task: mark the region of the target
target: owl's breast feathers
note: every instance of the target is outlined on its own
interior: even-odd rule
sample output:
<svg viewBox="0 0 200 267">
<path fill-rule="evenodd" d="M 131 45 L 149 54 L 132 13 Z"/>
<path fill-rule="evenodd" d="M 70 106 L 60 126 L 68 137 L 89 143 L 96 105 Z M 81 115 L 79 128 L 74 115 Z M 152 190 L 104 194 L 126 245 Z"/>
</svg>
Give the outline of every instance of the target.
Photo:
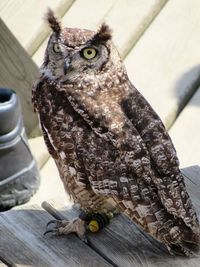
<svg viewBox="0 0 200 267">
<path fill-rule="evenodd" d="M 167 243 L 172 249 L 179 250 L 177 245 L 173 238 L 173 233 L 169 236 L 170 228 L 174 231 L 175 227 L 182 231 L 183 235 L 180 241 L 180 247 L 195 249 L 199 241 L 199 226 L 198 219 L 186 190 L 182 175 L 179 169 L 179 164 L 173 144 L 160 119 L 140 93 L 129 83 L 118 84 L 116 88 L 100 88 L 94 91 L 90 88 L 84 90 L 78 86 L 66 85 L 57 90 L 46 82 L 40 87 L 40 94 L 34 98 L 39 108 L 41 123 L 50 132 L 55 148 L 51 146 L 52 142 L 46 141 L 52 152 L 53 157 L 63 159 L 54 150 L 60 147 L 65 150 L 65 140 L 73 139 L 76 157 L 80 159 L 83 167 L 82 171 L 86 176 L 83 181 L 87 181 L 96 194 L 111 195 L 120 202 L 123 208 L 132 219 L 141 225 L 154 236 L 161 241 Z M 49 139 L 47 131 L 43 129 L 47 140 Z M 60 118 L 60 124 L 55 120 L 61 113 Z M 61 129 L 67 124 L 65 131 Z"/>
</svg>

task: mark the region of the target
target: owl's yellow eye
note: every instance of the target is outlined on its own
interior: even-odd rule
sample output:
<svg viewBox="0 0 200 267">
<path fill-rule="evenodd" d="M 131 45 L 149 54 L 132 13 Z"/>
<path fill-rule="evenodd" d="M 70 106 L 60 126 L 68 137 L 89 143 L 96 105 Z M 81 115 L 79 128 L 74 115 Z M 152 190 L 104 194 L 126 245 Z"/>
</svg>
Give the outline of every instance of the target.
<svg viewBox="0 0 200 267">
<path fill-rule="evenodd" d="M 84 48 L 82 51 L 82 55 L 85 59 L 89 60 L 95 58 L 97 54 L 97 50 L 93 48 Z"/>
<path fill-rule="evenodd" d="M 54 43 L 53 47 L 53 51 L 56 53 L 62 52 L 61 51 L 61 49 L 58 43 Z"/>
</svg>

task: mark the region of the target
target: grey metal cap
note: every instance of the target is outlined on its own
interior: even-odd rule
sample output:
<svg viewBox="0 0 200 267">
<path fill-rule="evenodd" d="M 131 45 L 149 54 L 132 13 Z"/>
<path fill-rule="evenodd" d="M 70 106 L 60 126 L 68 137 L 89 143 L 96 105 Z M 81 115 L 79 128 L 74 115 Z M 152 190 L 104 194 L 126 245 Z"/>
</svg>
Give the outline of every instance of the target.
<svg viewBox="0 0 200 267">
<path fill-rule="evenodd" d="M 15 92 L 13 90 L 5 88 L 0 88 L 0 144 L 6 143 L 11 141 L 15 139 L 19 135 L 21 131 L 23 126 L 22 123 L 22 119 L 20 103 L 19 99 Z"/>
</svg>

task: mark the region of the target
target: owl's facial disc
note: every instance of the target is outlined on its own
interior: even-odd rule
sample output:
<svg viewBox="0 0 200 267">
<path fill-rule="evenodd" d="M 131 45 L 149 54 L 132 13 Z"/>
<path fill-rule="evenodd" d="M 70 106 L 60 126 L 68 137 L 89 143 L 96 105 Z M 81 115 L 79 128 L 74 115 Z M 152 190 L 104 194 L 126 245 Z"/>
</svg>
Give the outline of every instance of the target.
<svg viewBox="0 0 200 267">
<path fill-rule="evenodd" d="M 63 53 L 64 67 L 63 65 L 64 72 L 64 76 L 62 81 L 70 80 L 68 81 L 73 80 L 78 77 L 78 74 L 84 73 L 84 75 L 93 74 L 101 70 L 102 67 L 108 59 L 109 55 L 109 49 L 107 45 L 107 41 L 111 39 L 111 29 L 106 25 L 104 23 L 96 33 L 92 31 L 88 30 L 71 28 L 64 28 L 61 34 L 61 38 L 67 52 L 67 56 L 63 49 Z"/>
<path fill-rule="evenodd" d="M 85 44 L 70 50 L 68 47 L 68 53 L 67 55 L 64 59 L 64 77 L 62 77 L 62 81 L 64 81 L 69 80 L 67 81 L 73 80 L 77 78 L 82 74 L 87 75 L 93 75 L 102 70 L 102 68 L 107 61 L 108 61 L 109 53 L 108 47 L 104 46 L 106 45 L 100 44 L 95 46 L 90 43 Z"/>
</svg>

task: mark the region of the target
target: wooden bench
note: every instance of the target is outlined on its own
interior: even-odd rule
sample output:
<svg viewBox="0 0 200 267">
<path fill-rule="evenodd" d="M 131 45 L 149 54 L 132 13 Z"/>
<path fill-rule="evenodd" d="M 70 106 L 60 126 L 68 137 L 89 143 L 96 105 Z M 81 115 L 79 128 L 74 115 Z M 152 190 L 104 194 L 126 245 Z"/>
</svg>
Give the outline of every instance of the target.
<svg viewBox="0 0 200 267">
<path fill-rule="evenodd" d="M 188 266 L 193 267 L 200 267 L 200 255 L 189 258 L 184 257 L 170 256 L 165 247 L 156 241 L 131 222 L 123 215 L 118 215 L 111 221 L 110 225 L 105 228 L 98 233 L 88 235 L 89 243 L 85 244 L 73 234 L 66 236 L 50 236 L 52 235 L 42 236 L 45 230 L 45 226 L 52 217 L 38 205 L 27 205 L 0 214 L 0 233 L 1 237 L 0 246 L 0 258 L 6 266 L 50 266 L 54 267 L 71 266 L 94 267 L 110 266 L 131 267 L 135 266 L 140 267 L 145 267 L 171 266 L 184 267 Z M 196 166 L 181 170 L 185 177 L 187 188 L 200 218 L 200 168 Z M 59 200 L 57 199 L 49 202 L 66 218 L 71 219 L 79 215 L 78 210 L 73 208 L 63 199 Z"/>
</svg>

